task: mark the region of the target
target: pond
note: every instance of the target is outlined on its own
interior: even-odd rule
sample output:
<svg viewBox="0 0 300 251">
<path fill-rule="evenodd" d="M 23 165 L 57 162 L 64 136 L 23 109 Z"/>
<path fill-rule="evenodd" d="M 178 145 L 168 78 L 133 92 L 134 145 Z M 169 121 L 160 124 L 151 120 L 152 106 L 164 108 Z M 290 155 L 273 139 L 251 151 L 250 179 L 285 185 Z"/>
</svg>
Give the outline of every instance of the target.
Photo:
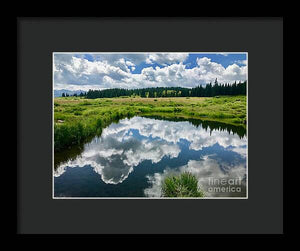
<svg viewBox="0 0 300 251">
<path fill-rule="evenodd" d="M 242 127 L 237 127 L 221 123 L 196 120 L 170 119 L 155 117 L 141 117 L 137 116 L 132 118 L 126 118 L 105 128 L 100 137 L 93 138 L 90 142 L 85 144 L 79 149 L 67 153 L 55 154 L 54 183 L 54 197 L 64 198 L 69 197 L 100 197 L 127 198 L 146 197 L 157 198 L 161 197 L 161 184 L 166 176 L 189 172 L 197 176 L 199 188 L 204 192 L 206 197 L 246 197 L 247 173 L 247 141 L 246 130 Z"/>
</svg>

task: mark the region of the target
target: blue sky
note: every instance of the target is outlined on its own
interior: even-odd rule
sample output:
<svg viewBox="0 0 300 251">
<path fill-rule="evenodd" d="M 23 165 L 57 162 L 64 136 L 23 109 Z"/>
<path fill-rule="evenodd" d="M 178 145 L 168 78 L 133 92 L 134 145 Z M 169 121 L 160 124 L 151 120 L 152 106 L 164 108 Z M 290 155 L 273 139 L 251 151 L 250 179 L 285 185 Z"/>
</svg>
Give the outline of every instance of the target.
<svg viewBox="0 0 300 251">
<path fill-rule="evenodd" d="M 247 59 L 246 53 L 54 53 L 54 89 L 81 90 L 96 89 L 119 88 L 139 88 L 163 86 L 178 86 L 190 88 L 199 85 L 204 85 L 213 81 L 216 77 L 219 82 L 230 83 L 237 81 L 244 81 L 247 77 Z"/>
</svg>

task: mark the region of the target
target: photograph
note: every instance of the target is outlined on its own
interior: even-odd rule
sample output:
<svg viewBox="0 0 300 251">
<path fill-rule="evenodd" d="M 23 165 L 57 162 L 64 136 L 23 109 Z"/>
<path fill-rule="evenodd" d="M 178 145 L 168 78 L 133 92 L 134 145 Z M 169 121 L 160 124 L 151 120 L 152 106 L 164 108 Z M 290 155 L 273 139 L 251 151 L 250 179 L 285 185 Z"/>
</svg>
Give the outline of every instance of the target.
<svg viewBox="0 0 300 251">
<path fill-rule="evenodd" d="M 52 149 L 53 153 L 52 176 L 52 199 L 248 199 L 248 52 L 222 52 L 52 52 Z"/>
</svg>

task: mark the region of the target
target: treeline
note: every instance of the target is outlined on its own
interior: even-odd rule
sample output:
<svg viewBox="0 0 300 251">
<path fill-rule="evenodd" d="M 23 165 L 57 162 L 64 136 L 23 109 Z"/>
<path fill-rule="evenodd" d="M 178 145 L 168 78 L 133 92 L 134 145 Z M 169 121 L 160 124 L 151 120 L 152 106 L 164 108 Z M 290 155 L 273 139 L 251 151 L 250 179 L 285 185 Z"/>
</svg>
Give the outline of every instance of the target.
<svg viewBox="0 0 300 251">
<path fill-rule="evenodd" d="M 62 96 L 63 97 L 67 97 L 72 96 L 77 97 L 78 96 L 82 97 L 86 97 L 87 93 L 86 92 L 82 92 L 79 94 L 75 93 L 72 95 L 71 95 L 67 93 L 64 93 L 63 91 Z"/>
<path fill-rule="evenodd" d="M 125 96 L 137 96 L 145 98 L 170 97 L 211 97 L 221 95 L 246 95 L 247 81 L 237 83 L 235 82 L 232 84 L 224 83 L 226 84 L 219 84 L 216 78 L 214 84 L 210 83 L 204 86 L 204 87 L 200 85 L 194 88 L 170 87 L 157 87 L 137 89 L 125 89 L 117 88 L 101 90 L 90 90 L 82 95 L 89 99 L 102 98 L 109 98 Z"/>
</svg>

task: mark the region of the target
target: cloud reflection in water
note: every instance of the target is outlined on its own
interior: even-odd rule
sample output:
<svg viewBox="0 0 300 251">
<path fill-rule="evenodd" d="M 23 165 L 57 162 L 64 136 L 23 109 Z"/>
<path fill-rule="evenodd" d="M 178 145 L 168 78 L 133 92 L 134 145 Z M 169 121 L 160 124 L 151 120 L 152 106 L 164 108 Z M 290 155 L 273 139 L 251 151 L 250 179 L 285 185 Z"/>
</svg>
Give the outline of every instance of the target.
<svg viewBox="0 0 300 251">
<path fill-rule="evenodd" d="M 129 175 L 136 168 L 145 160 L 150 160 L 153 164 L 158 163 L 165 157 L 172 159 L 178 157 L 182 150 L 182 141 L 188 142 L 188 150 L 201 152 L 203 149 L 215 146 L 217 144 L 222 150 L 239 156 L 238 161 L 234 161 L 230 164 L 225 164 L 220 156 L 207 155 L 200 157 L 196 160 L 189 160 L 187 164 L 182 166 L 170 169 L 166 167 L 162 173 L 152 173 L 147 175 L 149 187 L 144 190 L 145 196 L 152 196 L 156 197 L 160 196 L 160 185 L 163 178 L 171 172 L 176 172 L 189 171 L 195 174 L 198 178 L 200 184 L 205 185 L 204 178 L 209 176 L 218 177 L 244 177 L 246 173 L 245 162 L 247 141 L 246 137 L 240 138 L 238 135 L 230 134 L 226 131 L 221 131 L 215 130 L 211 132 L 202 128 L 201 126 L 197 127 L 186 121 L 178 122 L 138 117 L 120 120 L 118 124 L 112 124 L 103 130 L 101 137 L 95 138 L 89 143 L 85 145 L 82 154 L 73 160 L 67 161 L 56 168 L 53 176 L 58 177 L 65 173 L 68 168 L 85 166 L 90 165 L 106 184 L 118 184 L 123 182 Z"/>
</svg>

